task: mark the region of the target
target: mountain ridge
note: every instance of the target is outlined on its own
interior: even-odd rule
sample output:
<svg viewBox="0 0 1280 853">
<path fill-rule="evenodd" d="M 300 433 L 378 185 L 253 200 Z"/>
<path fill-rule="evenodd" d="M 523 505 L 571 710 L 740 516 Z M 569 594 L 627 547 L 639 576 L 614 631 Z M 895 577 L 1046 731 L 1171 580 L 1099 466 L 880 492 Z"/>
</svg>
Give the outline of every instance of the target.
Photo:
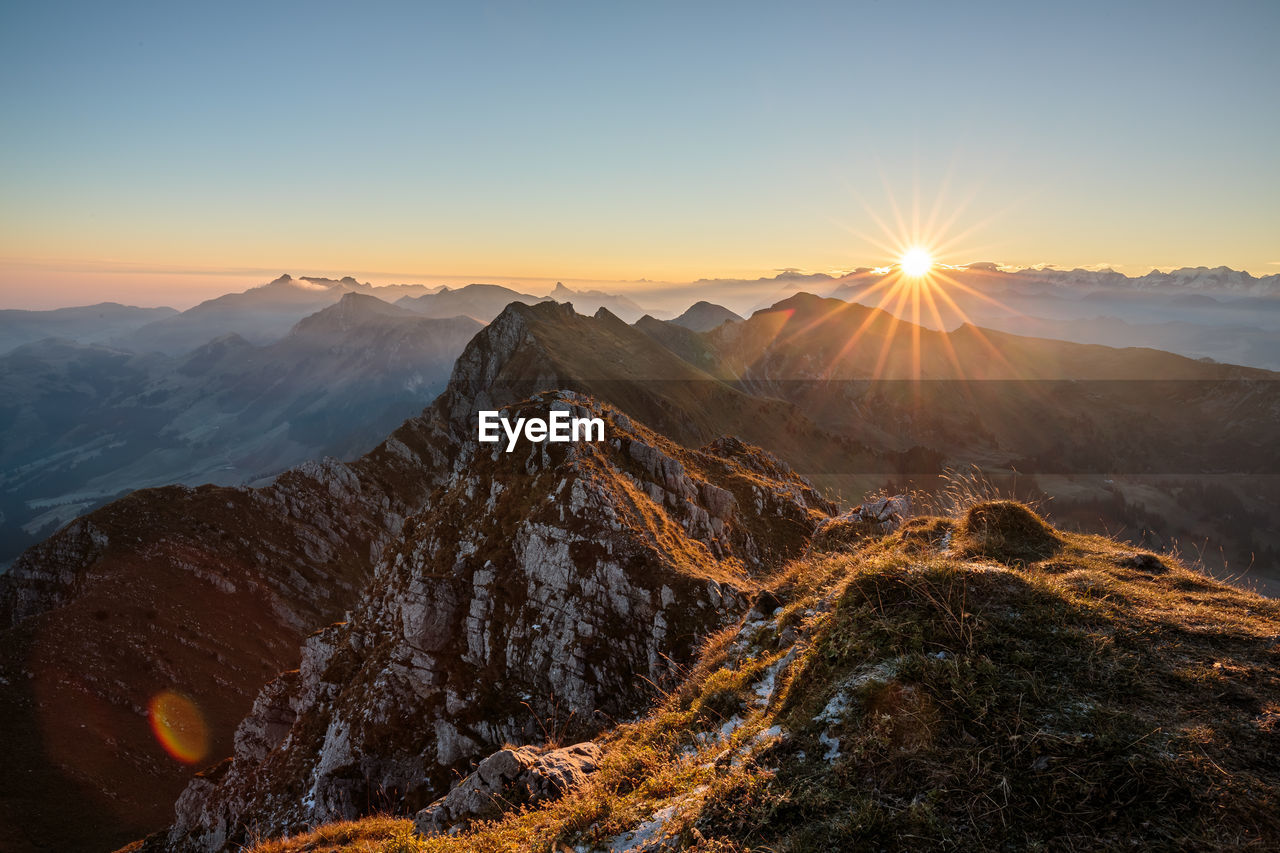
<svg viewBox="0 0 1280 853">
<path fill-rule="evenodd" d="M 596 731 L 601 720 L 635 712 L 691 651 L 690 641 L 722 623 L 724 612 L 741 609 L 753 575 L 802 547 L 817 518 L 825 517 L 831 506 L 760 450 L 725 440 L 696 452 L 682 449 L 618 412 L 572 392 L 551 392 L 503 411 L 545 412 L 547 406 L 605 418 L 607 442 L 537 447 L 514 455 L 469 444 L 453 464 L 453 476 L 428 510 L 405 529 L 401 552 L 389 554 L 352 619 L 310 638 L 301 670 L 264 689 L 257 714 L 242 724 L 235 760 L 191 784 L 177 804 L 178 820 L 165 842 L 169 849 L 216 850 L 242 840 L 240 826 L 269 834 L 292 831 L 315 821 L 359 816 L 375 789 L 412 805 L 443 794 L 451 772 L 504 743 L 537 737 L 526 712 L 568 714 L 575 737 Z M 265 741 L 256 735 L 281 716 L 292 721 Z"/>
<path fill-rule="evenodd" d="M 969 496 L 943 516 L 928 510 L 820 543 L 780 573 L 747 613 L 703 646 L 695 667 L 641 719 L 621 722 L 591 742 L 559 751 L 554 740 L 528 752 L 550 758 L 575 751 L 591 759 L 555 793 L 530 802 L 516 783 L 494 773 L 509 756 L 496 752 L 448 796 L 465 807 L 323 825 L 296 837 L 264 839 L 249 853 L 301 853 L 319 848 L 338 853 L 383 849 L 420 853 L 478 853 L 495 850 L 660 851 L 915 849 L 1032 849 L 1067 844 L 1094 849 L 1268 849 L 1280 836 L 1275 804 L 1280 778 L 1270 757 L 1275 729 L 1277 604 L 1190 571 L 1176 559 L 1127 548 L 1109 539 L 1056 530 L 1023 504 Z M 854 523 L 852 514 L 828 524 Z"/>
</svg>

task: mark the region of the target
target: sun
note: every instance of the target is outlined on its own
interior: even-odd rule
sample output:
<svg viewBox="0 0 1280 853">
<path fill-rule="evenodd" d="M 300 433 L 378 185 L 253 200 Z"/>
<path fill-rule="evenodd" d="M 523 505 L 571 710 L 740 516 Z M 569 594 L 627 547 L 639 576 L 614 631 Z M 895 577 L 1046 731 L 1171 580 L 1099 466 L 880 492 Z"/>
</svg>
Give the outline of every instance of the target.
<svg viewBox="0 0 1280 853">
<path fill-rule="evenodd" d="M 922 277 L 931 271 L 933 266 L 933 258 L 927 250 L 921 247 L 912 247 L 903 253 L 900 259 L 900 264 L 903 274 L 909 277 Z"/>
</svg>

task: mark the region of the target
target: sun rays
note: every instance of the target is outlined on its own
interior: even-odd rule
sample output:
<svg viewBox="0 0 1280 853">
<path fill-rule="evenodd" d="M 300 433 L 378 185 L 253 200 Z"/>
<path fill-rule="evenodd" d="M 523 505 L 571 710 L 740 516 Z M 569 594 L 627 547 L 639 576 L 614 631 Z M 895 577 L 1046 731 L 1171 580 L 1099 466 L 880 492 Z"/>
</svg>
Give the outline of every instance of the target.
<svg viewBox="0 0 1280 853">
<path fill-rule="evenodd" d="M 1006 313 L 1017 313 L 982 289 L 982 274 L 947 262 L 953 259 L 974 260 L 977 252 L 967 241 L 987 222 L 972 223 L 957 231 L 966 203 L 950 205 L 941 194 L 927 212 L 922 212 L 917 191 L 909 212 L 904 212 L 889 192 L 887 218 L 868 208 L 867 214 L 880 231 L 879 235 L 852 233 L 881 252 L 886 264 L 870 270 L 862 270 L 843 278 L 848 290 L 841 297 L 871 309 L 836 350 L 828 355 L 824 375 L 830 378 L 905 379 L 942 379 L 1019 378 L 1021 373 L 975 324 L 963 304 L 983 303 Z M 799 326 L 789 321 L 778 331 L 791 340 L 805 337 L 840 315 L 849 316 L 842 308 Z M 982 359 L 963 361 L 949 332 L 963 325 L 982 350 Z"/>
</svg>

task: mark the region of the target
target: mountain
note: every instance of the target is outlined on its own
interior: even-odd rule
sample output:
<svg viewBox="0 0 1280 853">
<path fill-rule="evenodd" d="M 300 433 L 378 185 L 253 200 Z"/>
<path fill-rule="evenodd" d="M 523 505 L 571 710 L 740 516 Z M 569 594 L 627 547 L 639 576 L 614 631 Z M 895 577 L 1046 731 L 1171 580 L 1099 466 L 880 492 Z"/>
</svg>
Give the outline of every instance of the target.
<svg viewBox="0 0 1280 853">
<path fill-rule="evenodd" d="M 1277 330 L 1224 322 L 1212 324 L 1205 321 L 1202 313 L 1200 321 L 1131 322 L 1123 319 L 1101 315 L 1094 317 L 1056 320 L 1024 315 L 984 318 L 985 327 L 1027 336 L 1096 344 L 1134 346 L 1163 350 L 1195 358 L 1258 367 L 1273 371 L 1280 370 L 1280 335 Z M 1199 303 L 1205 313 L 1214 312 L 1221 303 L 1209 297 L 1203 297 L 1208 303 Z"/>
<path fill-rule="evenodd" d="M 400 284 L 374 285 L 359 282 L 351 276 L 345 276 L 340 279 L 302 275 L 301 280 L 311 284 L 334 288 L 340 288 L 345 292 L 358 293 L 369 296 L 374 296 L 384 301 L 391 302 L 406 297 L 415 297 L 437 292 L 443 289 L 443 285 Z"/>
<path fill-rule="evenodd" d="M 142 308 L 107 302 L 95 305 L 40 311 L 10 309 L 0 310 L 0 355 L 19 346 L 49 338 L 55 338 L 83 343 L 102 343 L 151 323 L 178 314 L 173 308 Z"/>
<path fill-rule="evenodd" d="M 779 566 L 836 537 L 823 520 L 833 508 L 796 471 L 824 478 L 843 473 L 874 486 L 972 458 L 1069 480 L 1114 464 L 1128 471 L 1213 466 L 1231 480 L 1274 469 L 1275 375 L 1159 353 L 1033 340 L 967 327 L 946 334 L 904 324 L 881 311 L 798 293 L 752 318 L 701 334 L 650 318 L 631 327 L 603 308 L 590 318 L 554 302 L 509 305 L 469 341 L 432 406 L 358 461 L 304 467 L 261 489 L 142 490 L 91 513 L 26 553 L 0 582 L 0 651 L 10 729 L 0 733 L 10 764 L 6 847 L 29 846 L 34 836 L 83 847 L 85 825 L 58 820 L 75 803 L 111 838 L 137 837 L 175 821 L 147 846 L 199 849 L 320 819 L 426 806 L 445 793 L 450 779 L 504 745 L 545 741 L 544 728 L 575 738 L 607 733 L 613 718 L 629 719 L 696 665 L 697 648 L 752 606 L 787 611 L 788 586 L 822 582 L 821 613 L 841 602 L 841 579 L 816 566 L 792 580 L 775 576 Z M 479 409 L 527 415 L 552 407 L 600 417 L 608 423 L 602 443 L 518 445 L 512 454 L 475 441 Z M 146 726 L 148 697 L 175 690 L 206 711 L 211 760 L 233 756 L 194 779 L 166 757 Z M 1033 542 L 1016 559 L 1069 577 L 1101 557 L 1045 550 L 1054 538 L 1028 522 Z M 1233 504 L 1219 492 L 1187 490 L 1190 505 L 1209 525 L 1253 527 L 1251 504 Z M 728 673 L 706 694 L 717 730 L 734 717 L 731 695 L 743 686 Z M 644 329 L 680 334 L 701 347 L 702 363 L 687 361 Z M 971 551 L 979 576 L 1005 552 L 998 536 Z M 938 537 L 965 549 L 976 533 L 959 528 Z M 1150 503 L 1183 499 L 1167 485 L 1144 492 Z M 860 519 L 835 528 L 857 534 L 873 523 Z M 779 631 L 809 624 L 803 607 Z M 338 328 L 352 319 L 335 314 L 322 325 Z M 163 809 L 185 784 L 176 814 Z"/>
<path fill-rule="evenodd" d="M 702 335 L 684 326 L 678 325 L 673 321 L 658 320 L 650 315 L 645 315 L 634 323 L 634 327 L 686 361 L 704 370 L 715 367 L 717 355 Z"/>
<path fill-rule="evenodd" d="M 446 287 L 435 293 L 414 297 L 407 296 L 396 301 L 397 305 L 425 316 L 437 318 L 464 316 L 472 318 L 482 323 L 488 323 L 508 305 L 514 302 L 533 304 L 550 298 L 525 294 L 499 285 L 487 284 L 470 284 L 456 289 Z"/>
<path fill-rule="evenodd" d="M 309 850 L 536 851 L 1048 849 L 1271 849 L 1280 841 L 1278 764 L 1273 760 L 1278 686 L 1274 676 L 1280 609 L 1276 603 L 1208 579 L 1174 559 L 1134 550 L 1107 539 L 1055 530 L 1025 506 L 977 500 L 948 517 L 920 514 L 892 527 L 814 549 L 778 574 L 731 627 L 705 644 L 694 666 L 638 720 L 619 722 L 587 744 L 562 750 L 551 733 L 532 747 L 494 752 L 443 801 L 418 814 L 317 827 L 313 832 L 250 846 L 250 853 L 302 853 Z M 562 762 L 573 753 L 592 756 L 534 801 L 525 788 L 529 773 L 498 774 L 529 754 Z"/>
<path fill-rule="evenodd" d="M 1181 268 L 1165 272 L 1154 269 L 1142 276 L 1130 277 L 1108 270 L 1094 272 L 1080 269 L 1067 271 L 1053 269 L 1017 271 L 1016 275 L 1028 279 L 1059 285 L 1078 286 L 1083 283 L 1122 289 L 1143 290 L 1172 290 L 1195 293 L 1210 293 L 1249 296 L 1275 297 L 1280 295 L 1280 274 L 1256 277 L 1247 272 L 1233 270 L 1224 266 L 1209 268 L 1201 266 L 1192 268 Z"/>
<path fill-rule="evenodd" d="M 1149 349 L 1094 346 L 1016 336 L 966 325 L 947 333 L 908 324 L 881 310 L 799 293 L 745 320 L 698 336 L 649 323 L 636 324 L 700 370 L 754 396 L 788 401 L 822 432 L 857 440 L 869 449 L 902 453 L 898 475 L 863 458 L 814 464 L 792 450 L 779 454 L 825 489 L 859 495 L 880 488 L 939 488 L 942 469 L 978 465 L 1027 497 L 1053 500 L 1058 519 L 1085 529 L 1108 529 L 1151 547 L 1192 547 L 1225 574 L 1239 574 L 1280 591 L 1280 524 L 1271 508 L 1280 497 L 1275 476 L 1280 464 L 1272 436 L 1280 408 L 1280 375 L 1269 371 L 1209 363 Z"/>
<path fill-rule="evenodd" d="M 0 617 L 12 627 L 0 636 L 5 681 L 22 689 L 5 691 L 7 751 L 21 785 L 4 792 L 14 811 L 5 821 L 14 847 L 45 837 L 62 839 L 63 846 L 82 846 L 93 830 L 59 820 L 68 802 L 80 802 L 102 837 L 125 838 L 169 822 L 161 816 L 187 775 L 165 757 L 144 724 L 148 696 L 176 690 L 202 708 L 213 756 L 228 754 L 235 725 L 248 712 L 253 692 L 289 664 L 287 642 L 342 615 L 389 542 L 405 538 L 405 520 L 432 507 L 432 492 L 447 485 L 469 491 L 466 447 L 474 448 L 476 410 L 524 400 L 531 382 L 555 387 L 560 370 L 590 377 L 584 384 L 615 393 L 635 411 L 651 411 L 684 436 L 710 435 L 714 445 L 701 457 L 686 457 L 667 443 L 651 454 L 639 440 L 657 441 L 627 415 L 610 414 L 611 424 L 633 436 L 626 457 L 653 470 L 637 483 L 613 473 L 599 485 L 635 507 L 657 543 L 627 545 L 641 565 L 682 536 L 693 537 L 679 550 L 678 567 L 734 578 L 802 543 L 810 506 L 825 506 L 776 461 L 731 441 L 715 443 L 714 426 L 743 417 L 760 432 L 769 424 L 780 435 L 814 433 L 782 403 L 755 401 L 705 376 L 691 383 L 698 394 L 669 396 L 643 382 L 630 394 L 623 380 L 672 368 L 697 376 L 683 361 L 606 312 L 588 319 L 556 303 L 513 305 L 474 338 L 457 362 L 448 388 L 421 418 L 412 418 L 375 450 L 350 465 L 309 463 L 262 489 L 213 487 L 142 490 L 95 511 L 24 554 L 0 581 Z M 798 516 L 777 508 L 778 530 L 764 543 L 735 531 L 733 489 L 749 488 L 751 504 L 771 500 L 769 480 L 777 480 L 786 501 L 802 501 Z M 554 482 L 545 476 L 506 504 L 490 484 L 486 499 L 521 514 Z M 511 533 L 496 516 L 477 529 L 495 549 L 511 547 Z M 91 709 L 97 737 L 85 742 L 73 709 Z M 662 652 L 687 647 L 688 637 L 674 635 L 654 647 Z M 681 459 L 690 459 L 709 486 L 684 478 Z M 606 595 L 623 595 L 619 575 L 602 575 Z M 671 519 L 654 514 L 654 502 L 670 502 Z M 428 524 L 406 541 L 425 547 Z M 670 498 L 644 485 L 645 478 L 674 492 Z M 96 642 L 108 621 L 114 643 Z M 457 499 L 474 516 L 473 498 L 463 493 Z M 713 416 L 702 411 L 703 400 L 715 400 Z M 608 342 L 615 344 L 607 359 L 596 358 Z"/>
<path fill-rule="evenodd" d="M 0 409 L 0 430 L 6 437 L 0 456 L 0 560 L 8 560 L 61 525 L 126 490 L 177 483 L 233 485 L 257 480 L 309 459 L 330 455 L 350 458 L 370 449 L 408 416 L 422 409 L 444 386 L 454 360 L 481 325 L 464 317 L 441 321 L 421 317 L 372 297 L 350 292 L 333 305 L 297 323 L 290 333 L 268 346 L 255 346 L 235 335 L 220 338 L 179 357 L 139 356 L 102 346 L 49 341 L 25 346 L 0 358 L 0 385 L 6 402 Z"/>
<path fill-rule="evenodd" d="M 161 319 L 111 340 L 112 345 L 136 352 L 160 352 L 172 355 L 186 353 L 213 339 L 235 334 L 253 344 L 269 344 L 284 336 L 299 320 L 339 301 L 345 294 L 353 292 L 386 299 L 407 298 L 416 294 L 429 295 L 433 289 L 420 285 L 393 285 L 378 287 L 360 283 L 350 276 L 337 280 L 311 277 L 295 278 L 285 274 L 267 284 L 208 300 L 179 314 Z"/>
<path fill-rule="evenodd" d="M 810 273 L 789 269 L 780 271 L 777 275 L 748 279 L 701 279 L 691 282 L 631 282 L 627 293 L 646 304 L 680 310 L 698 301 L 706 301 L 726 307 L 730 310 L 744 316 L 759 308 L 769 306 L 798 292 L 830 292 L 848 277 L 827 273 Z"/>
<path fill-rule="evenodd" d="M 686 361 L 636 327 L 629 326 L 603 308 L 590 318 L 577 313 L 571 305 L 548 302 L 532 306 L 512 304 L 460 356 L 451 384 L 478 408 L 520 399 L 549 388 L 575 390 L 615 406 L 664 435 L 687 446 L 697 447 L 724 435 L 734 435 L 750 443 L 764 446 L 799 470 L 822 470 L 849 463 L 883 471 L 895 471 L 903 460 L 900 455 L 876 453 L 853 438 L 823 430 L 792 405 L 780 399 L 751 395 Z"/>
<path fill-rule="evenodd" d="M 180 798 L 166 849 L 215 851 L 260 836 L 292 833 L 324 821 L 360 817 L 379 796 L 398 808 L 423 806 L 446 791 L 452 778 L 505 743 L 537 740 L 536 717 L 562 715 L 567 736 L 590 737 L 610 720 L 635 715 L 690 661 L 697 643 L 742 609 L 762 576 L 802 550 L 815 523 L 828 515 L 831 506 L 766 453 L 726 439 L 694 452 L 681 448 L 611 408 L 569 392 L 551 392 L 504 410 L 509 417 L 544 414 L 550 408 L 605 419 L 608 442 L 526 447 L 521 453 L 464 445 L 449 481 L 424 513 L 411 520 L 350 618 L 307 639 L 301 667 L 266 686 L 238 731 L 235 758 L 194 780 Z"/>
<path fill-rule="evenodd" d="M 741 322 L 743 318 L 724 307 L 700 300 L 671 322 L 696 332 L 702 332 L 709 331 L 727 322 Z"/>
<path fill-rule="evenodd" d="M 747 390 L 788 399 L 822 426 L 839 430 L 873 431 L 876 446 L 926 445 L 972 458 L 1040 459 L 1042 465 L 1061 464 L 1081 473 L 1088 470 L 1089 448 L 1098 449 L 1098 463 L 1113 471 L 1271 470 L 1280 460 L 1268 447 L 1266 424 L 1275 408 L 1278 375 L 1269 371 L 1203 362 L 1145 348 L 1118 349 L 1022 337 L 966 325 L 948 333 L 912 326 L 884 311 L 799 293 L 742 323 L 722 327 L 702 337 L 716 359 L 708 372 Z M 1195 426 L 1181 422 L 1189 406 L 1205 419 L 1219 412 L 1222 435 L 1206 441 Z M 1100 438 L 1116 433 L 1130 437 L 1121 445 Z"/>
<path fill-rule="evenodd" d="M 392 463 L 349 468 L 335 462 L 309 463 L 261 490 L 209 486 L 138 491 L 76 521 L 24 555 L 0 581 L 0 614 L 8 628 L 0 632 L 0 710 L 6 722 L 0 737 L 10 770 L 0 781 L 0 846 L 9 851 L 43 848 L 101 850 L 120 845 L 171 820 L 173 799 L 190 777 L 190 769 L 167 755 L 148 727 L 148 707 L 165 696 L 178 696 L 191 707 L 187 761 L 227 754 L 232 748 L 232 733 L 264 681 L 295 664 L 298 644 L 314 627 L 343 617 L 371 571 L 371 561 L 413 506 L 400 496 L 425 492 L 431 485 L 414 465 L 396 469 Z M 395 478 L 397 489 L 388 489 L 381 478 Z"/>
<path fill-rule="evenodd" d="M 1023 334 L 1119 347 L 1150 346 L 1193 357 L 1273 369 L 1280 368 L 1275 341 L 1280 328 L 1280 276 L 1256 277 L 1229 269 L 1187 269 L 1130 278 L 1109 270 L 1037 270 L 1003 271 L 991 263 L 941 270 L 934 278 L 932 303 L 916 316 L 902 312 L 901 318 L 936 329 L 951 329 L 966 323 Z M 830 295 L 844 300 L 892 310 L 897 298 L 888 300 L 883 272 L 866 271 L 843 277 Z"/>
<path fill-rule="evenodd" d="M 599 290 L 576 290 L 565 287 L 562 283 L 557 282 L 556 287 L 549 293 L 549 298 L 562 303 L 572 303 L 578 312 L 587 315 L 593 315 L 602 308 L 629 323 L 633 322 L 646 314 L 647 310 L 626 296 L 607 293 Z"/>
<path fill-rule="evenodd" d="M 213 339 L 234 334 L 252 343 L 265 344 L 282 337 L 299 320 L 338 301 L 344 288 L 308 282 L 285 274 L 267 284 L 238 293 L 227 294 L 201 303 L 177 315 L 153 322 L 113 341 L 116 346 L 137 352 L 160 352 L 173 355 L 187 352 Z"/>
</svg>

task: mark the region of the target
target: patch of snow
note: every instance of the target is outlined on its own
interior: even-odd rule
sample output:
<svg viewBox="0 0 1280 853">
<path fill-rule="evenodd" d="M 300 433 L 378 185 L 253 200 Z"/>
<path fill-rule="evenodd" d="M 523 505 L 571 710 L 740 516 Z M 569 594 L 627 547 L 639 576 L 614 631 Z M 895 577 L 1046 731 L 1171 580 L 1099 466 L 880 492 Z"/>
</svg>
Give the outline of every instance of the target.
<svg viewBox="0 0 1280 853">
<path fill-rule="evenodd" d="M 655 812 L 649 820 L 641 824 L 634 829 L 615 838 L 608 849 L 611 853 L 624 853 L 624 851 L 635 851 L 653 849 L 654 843 L 660 840 L 666 825 L 677 812 L 678 804 L 673 804 Z"/>
<path fill-rule="evenodd" d="M 851 706 L 850 698 L 843 690 L 835 694 L 819 714 L 815 716 L 814 721 L 822 723 L 833 724 L 841 721 L 845 713 Z"/>
<path fill-rule="evenodd" d="M 775 725 L 757 733 L 751 740 L 751 745 L 757 745 L 772 740 L 784 737 L 784 731 L 780 725 Z"/>
<path fill-rule="evenodd" d="M 838 739 L 830 736 L 824 732 L 818 735 L 818 740 L 827 749 L 822 758 L 827 762 L 831 762 L 837 759 L 840 755 L 840 743 Z"/>
<path fill-rule="evenodd" d="M 700 746 L 720 744 L 728 740 L 743 724 L 744 720 L 739 715 L 735 715 L 722 724 L 718 732 L 713 733 L 703 732 L 695 733 L 694 738 Z"/>
<path fill-rule="evenodd" d="M 731 737 L 734 732 L 743 724 L 743 719 L 736 714 L 721 726 L 720 733 L 720 740 L 726 740 Z"/>
</svg>

